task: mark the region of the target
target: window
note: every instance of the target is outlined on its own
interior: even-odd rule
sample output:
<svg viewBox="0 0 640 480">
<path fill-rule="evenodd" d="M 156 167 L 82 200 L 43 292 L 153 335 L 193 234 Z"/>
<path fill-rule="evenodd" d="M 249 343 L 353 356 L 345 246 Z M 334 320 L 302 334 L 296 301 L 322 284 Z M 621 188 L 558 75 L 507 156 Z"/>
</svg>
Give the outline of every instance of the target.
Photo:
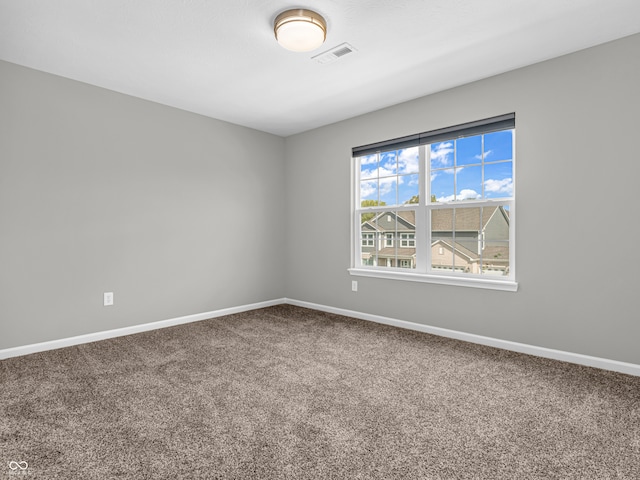
<svg viewBox="0 0 640 480">
<path fill-rule="evenodd" d="M 408 234 L 404 233 L 406 234 L 401 234 L 401 247 L 415 247 L 415 234 Z"/>
<path fill-rule="evenodd" d="M 386 236 L 385 243 L 385 247 L 393 247 L 393 243 L 394 235 L 393 233 L 387 233 Z"/>
<path fill-rule="evenodd" d="M 374 246 L 374 234 L 364 233 L 362 235 L 362 246 Z"/>
<path fill-rule="evenodd" d="M 515 181 L 515 113 L 359 147 L 353 148 L 353 246 L 350 274 L 516 291 L 515 272 Z"/>
</svg>

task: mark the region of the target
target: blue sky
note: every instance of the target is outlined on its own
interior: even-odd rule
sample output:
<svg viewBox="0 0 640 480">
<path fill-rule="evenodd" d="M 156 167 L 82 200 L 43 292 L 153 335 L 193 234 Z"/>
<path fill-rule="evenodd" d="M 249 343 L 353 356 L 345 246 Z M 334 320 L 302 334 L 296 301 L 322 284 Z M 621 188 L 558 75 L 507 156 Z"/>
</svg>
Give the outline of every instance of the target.
<svg viewBox="0 0 640 480">
<path fill-rule="evenodd" d="M 401 204 L 406 202 L 413 196 L 419 194 L 419 152 L 417 147 L 413 147 L 396 151 L 386 152 L 380 155 L 380 161 L 377 165 L 377 154 L 361 158 L 361 180 L 370 179 L 361 182 L 361 200 L 369 199 L 377 200 L 380 193 L 380 199 L 388 205 Z"/>
<path fill-rule="evenodd" d="M 511 130 L 484 134 L 484 152 L 482 146 L 482 135 L 431 144 L 431 193 L 439 201 L 446 201 L 482 198 L 484 186 L 484 198 L 501 198 L 511 196 L 513 191 L 513 167 L 512 158 L 513 134 Z M 383 200 L 387 205 L 402 204 L 419 193 L 418 156 L 418 147 L 410 148 L 381 154 L 379 164 L 377 154 L 361 157 L 361 199 Z"/>
</svg>

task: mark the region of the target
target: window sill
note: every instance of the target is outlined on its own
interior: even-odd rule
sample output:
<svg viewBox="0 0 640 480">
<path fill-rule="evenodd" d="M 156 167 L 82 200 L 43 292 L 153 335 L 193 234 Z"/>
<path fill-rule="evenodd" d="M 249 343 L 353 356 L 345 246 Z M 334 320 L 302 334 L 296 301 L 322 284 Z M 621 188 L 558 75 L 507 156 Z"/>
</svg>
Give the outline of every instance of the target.
<svg viewBox="0 0 640 480">
<path fill-rule="evenodd" d="M 407 272 L 395 270 L 385 270 L 362 268 L 348 268 L 350 275 L 387 279 L 428 283 L 444 285 L 478 288 L 515 292 L 518 288 L 518 283 L 514 281 L 479 278 L 465 278 L 458 276 L 449 276 Z"/>
</svg>

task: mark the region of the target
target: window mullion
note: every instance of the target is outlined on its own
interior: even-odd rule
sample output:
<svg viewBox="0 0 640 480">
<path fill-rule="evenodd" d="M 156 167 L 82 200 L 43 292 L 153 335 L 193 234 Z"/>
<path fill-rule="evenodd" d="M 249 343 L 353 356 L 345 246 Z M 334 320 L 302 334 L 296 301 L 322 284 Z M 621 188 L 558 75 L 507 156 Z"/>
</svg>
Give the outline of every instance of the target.
<svg viewBox="0 0 640 480">
<path fill-rule="evenodd" d="M 482 199 L 486 199 L 485 190 L 485 135 L 481 135 L 481 191 Z"/>
<path fill-rule="evenodd" d="M 415 217 L 416 219 L 416 234 L 415 238 L 416 258 L 416 270 L 420 272 L 426 273 L 430 264 L 430 236 L 428 227 L 429 223 L 429 217 L 426 205 L 428 204 L 428 197 L 430 188 L 428 180 L 429 176 L 429 146 L 421 145 L 419 148 L 419 170 L 420 174 L 419 185 L 419 201 Z"/>
<path fill-rule="evenodd" d="M 380 190 L 380 170 L 381 154 L 377 152 L 376 157 L 376 162 L 377 167 L 376 170 L 377 190 L 377 203 L 379 206 L 381 201 Z"/>
<path fill-rule="evenodd" d="M 454 140 L 453 143 L 454 148 L 453 153 L 453 197 L 454 201 L 458 200 L 457 191 L 457 178 L 458 174 L 457 163 L 457 140 Z"/>
</svg>

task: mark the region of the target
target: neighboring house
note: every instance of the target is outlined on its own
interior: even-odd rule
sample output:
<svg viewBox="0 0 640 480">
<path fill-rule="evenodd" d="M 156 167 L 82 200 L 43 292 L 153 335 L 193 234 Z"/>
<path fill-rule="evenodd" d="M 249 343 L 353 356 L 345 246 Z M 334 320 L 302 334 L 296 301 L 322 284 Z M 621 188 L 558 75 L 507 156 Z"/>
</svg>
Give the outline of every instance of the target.
<svg viewBox="0 0 640 480">
<path fill-rule="evenodd" d="M 431 259 L 432 268 L 446 270 L 478 274 L 505 275 L 509 273 L 509 213 L 501 206 L 478 208 L 457 208 L 454 221 L 453 209 L 449 208 L 432 210 L 431 226 L 432 230 Z M 376 214 L 362 223 L 362 264 L 367 265 L 407 268 L 416 268 L 415 211 L 390 211 Z"/>
<path fill-rule="evenodd" d="M 362 224 L 362 254 L 363 264 L 368 265 L 408 268 L 415 268 L 416 263 L 415 248 L 415 211 L 402 211 L 400 212 L 382 212 Z"/>
</svg>

